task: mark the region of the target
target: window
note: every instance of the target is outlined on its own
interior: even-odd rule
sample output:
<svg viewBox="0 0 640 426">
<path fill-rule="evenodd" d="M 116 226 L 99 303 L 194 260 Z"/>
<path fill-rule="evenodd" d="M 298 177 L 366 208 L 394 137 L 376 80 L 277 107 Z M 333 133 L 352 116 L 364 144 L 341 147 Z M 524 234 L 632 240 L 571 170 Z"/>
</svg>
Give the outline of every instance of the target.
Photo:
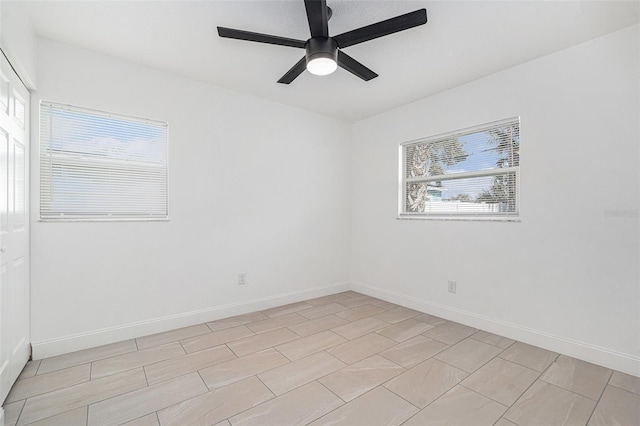
<svg viewBox="0 0 640 426">
<path fill-rule="evenodd" d="M 519 117 L 400 144 L 400 218 L 475 218 L 480 219 L 517 218 L 519 210 L 519 156 L 520 148 Z"/>
<path fill-rule="evenodd" d="M 167 123 L 122 116 L 42 101 L 40 108 L 40 216 L 42 220 L 133 220 L 168 219 L 167 162 Z"/>
</svg>

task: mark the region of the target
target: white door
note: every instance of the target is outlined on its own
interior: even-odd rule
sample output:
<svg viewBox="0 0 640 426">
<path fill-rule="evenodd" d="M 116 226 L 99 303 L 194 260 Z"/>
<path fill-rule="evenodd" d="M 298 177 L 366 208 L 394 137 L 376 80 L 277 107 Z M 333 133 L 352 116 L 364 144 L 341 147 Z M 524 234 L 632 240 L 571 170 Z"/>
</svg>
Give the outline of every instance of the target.
<svg viewBox="0 0 640 426">
<path fill-rule="evenodd" d="M 0 220 L 0 404 L 4 401 L 10 389 L 26 363 L 30 355 L 29 322 L 29 230 L 28 213 L 29 93 L 11 67 L 4 55 L 0 51 Z"/>
</svg>

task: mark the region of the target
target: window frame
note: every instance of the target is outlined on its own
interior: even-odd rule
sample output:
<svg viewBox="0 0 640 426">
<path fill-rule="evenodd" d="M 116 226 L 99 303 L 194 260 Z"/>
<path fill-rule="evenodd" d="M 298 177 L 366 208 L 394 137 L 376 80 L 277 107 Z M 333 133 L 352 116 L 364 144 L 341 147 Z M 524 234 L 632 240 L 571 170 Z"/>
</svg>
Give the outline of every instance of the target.
<svg viewBox="0 0 640 426">
<path fill-rule="evenodd" d="M 40 133 L 38 147 L 39 152 L 38 177 L 39 193 L 38 200 L 39 204 L 38 215 L 39 222 L 165 222 L 170 220 L 169 207 L 170 196 L 169 191 L 169 127 L 167 122 L 114 113 L 73 105 L 41 100 L 38 111 L 40 116 L 38 129 Z M 42 200 L 44 196 L 43 187 L 43 177 L 45 158 L 48 154 L 42 155 L 45 144 L 43 140 L 43 105 L 70 111 L 76 111 L 83 114 L 89 114 L 103 118 L 110 118 L 140 124 L 145 124 L 163 128 L 164 144 L 164 214 L 160 215 L 136 215 L 129 213 L 125 215 L 103 212 L 99 214 L 85 214 L 85 216 L 74 214 L 55 216 L 51 215 L 43 216 Z M 87 156 L 86 160 L 90 168 L 92 162 L 96 164 L 102 161 L 106 164 L 110 162 L 117 165 L 122 169 L 127 169 L 125 160 L 113 159 L 98 159 Z M 63 160 L 64 161 L 81 162 L 77 159 Z M 49 172 L 54 162 L 50 161 Z M 52 192 L 48 192 L 49 197 L 52 197 Z M 128 167 L 132 170 L 136 167 Z"/>
<path fill-rule="evenodd" d="M 518 165 L 505 168 L 496 168 L 466 172 L 459 172 L 433 176 L 426 178 L 408 178 L 406 169 L 407 163 L 407 151 L 406 147 L 440 141 L 444 139 L 465 136 L 517 123 L 519 130 L 518 136 L 521 137 L 521 120 L 520 115 L 504 119 L 425 137 L 400 143 L 398 147 L 398 159 L 399 163 L 398 172 L 398 211 L 397 220 L 438 220 L 520 222 L 520 185 L 521 181 L 520 174 L 521 158 L 519 158 Z M 453 212 L 437 213 L 428 212 L 420 213 L 406 211 L 407 189 L 407 183 L 414 181 L 421 181 L 430 180 L 437 181 L 456 180 L 468 178 L 506 175 L 515 173 L 515 211 L 507 213 L 477 213 L 467 212 L 457 213 Z"/>
</svg>

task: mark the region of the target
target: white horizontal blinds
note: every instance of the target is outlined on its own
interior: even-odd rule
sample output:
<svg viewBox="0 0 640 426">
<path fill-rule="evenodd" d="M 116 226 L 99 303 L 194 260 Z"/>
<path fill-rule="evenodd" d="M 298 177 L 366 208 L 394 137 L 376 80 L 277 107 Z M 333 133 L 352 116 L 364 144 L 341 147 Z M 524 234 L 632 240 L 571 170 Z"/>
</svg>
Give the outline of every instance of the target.
<svg viewBox="0 0 640 426">
<path fill-rule="evenodd" d="M 519 119 L 515 118 L 405 144 L 403 146 L 403 213 L 422 215 L 517 215 L 519 194 L 519 152 L 520 146 Z"/>
<path fill-rule="evenodd" d="M 79 108 L 50 103 L 42 103 L 40 120 L 41 134 L 41 164 L 40 207 L 42 219 L 167 219 L 167 124 L 107 114 Z"/>
</svg>

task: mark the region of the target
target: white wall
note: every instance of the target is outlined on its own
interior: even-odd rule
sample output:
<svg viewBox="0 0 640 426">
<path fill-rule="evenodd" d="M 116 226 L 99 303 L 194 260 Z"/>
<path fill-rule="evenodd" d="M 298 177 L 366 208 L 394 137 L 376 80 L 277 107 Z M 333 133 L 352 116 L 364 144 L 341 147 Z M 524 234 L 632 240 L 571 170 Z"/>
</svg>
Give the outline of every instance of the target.
<svg viewBox="0 0 640 426">
<path fill-rule="evenodd" d="M 352 253 L 351 272 L 355 289 L 449 318 L 628 372 L 640 376 L 639 180 L 640 131 L 639 126 L 639 33 L 637 25 L 356 123 L 352 132 Z M 398 188 L 398 143 L 504 118 L 521 116 L 521 223 L 455 221 L 397 220 Z M 606 217 L 606 210 L 630 211 L 635 217 Z M 447 280 L 457 280 L 457 295 L 447 293 Z"/>
<path fill-rule="evenodd" d="M 0 0 L 0 47 L 3 51 L 22 80 L 29 89 L 35 89 L 37 81 L 37 39 L 33 32 L 31 24 L 22 10 L 25 2 Z"/>
<path fill-rule="evenodd" d="M 171 222 L 139 223 L 38 223 L 38 122 L 33 122 L 32 191 L 32 339 L 36 358 L 346 289 L 350 275 L 353 289 L 640 376 L 639 217 L 606 217 L 605 210 L 637 211 L 639 203 L 639 96 L 638 25 L 511 69 L 352 125 L 300 110 L 166 74 L 60 44 L 40 40 L 37 59 L 38 91 L 33 94 L 33 109 L 44 99 L 170 122 Z M 400 142 L 516 115 L 522 118 L 522 199 L 520 223 L 421 221 L 397 221 L 397 147 Z M 458 294 L 446 293 L 446 282 L 452 278 L 458 282 Z M 237 272 L 247 272 L 248 286 L 236 286 Z"/>
<path fill-rule="evenodd" d="M 170 143 L 170 222 L 60 223 L 38 222 L 38 120 L 33 123 L 31 277 L 32 339 L 36 358 L 294 301 L 348 288 L 350 229 L 350 124 L 272 102 L 177 77 L 57 43 L 41 40 L 38 53 L 39 85 L 32 97 L 33 115 L 37 118 L 40 99 L 169 122 Z M 246 272 L 248 284 L 237 286 L 237 273 Z"/>
</svg>

